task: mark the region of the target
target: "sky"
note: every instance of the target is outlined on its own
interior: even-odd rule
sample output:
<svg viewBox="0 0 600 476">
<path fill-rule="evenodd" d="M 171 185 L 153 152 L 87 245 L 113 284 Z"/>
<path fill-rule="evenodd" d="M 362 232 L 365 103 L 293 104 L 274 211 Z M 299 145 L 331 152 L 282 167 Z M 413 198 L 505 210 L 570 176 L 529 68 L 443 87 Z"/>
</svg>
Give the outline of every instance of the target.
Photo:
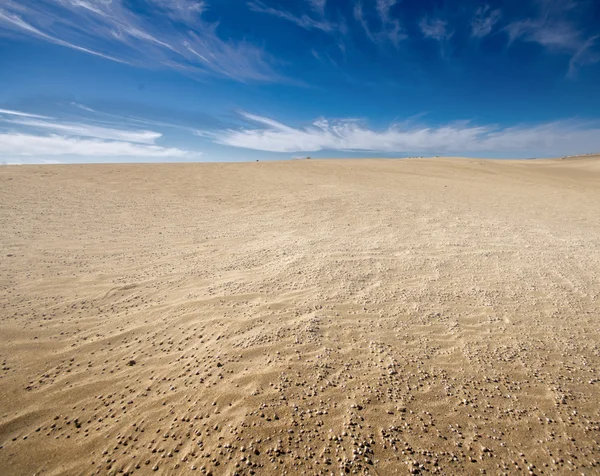
<svg viewBox="0 0 600 476">
<path fill-rule="evenodd" d="M 600 2 L 596 0 L 507 0 L 503 1 L 349 0 L 0 0 L 0 164 L 43 163 L 231 161 L 277 160 L 298 157 L 371 157 L 454 156 L 514 158 L 556 157 L 600 151 Z"/>
</svg>

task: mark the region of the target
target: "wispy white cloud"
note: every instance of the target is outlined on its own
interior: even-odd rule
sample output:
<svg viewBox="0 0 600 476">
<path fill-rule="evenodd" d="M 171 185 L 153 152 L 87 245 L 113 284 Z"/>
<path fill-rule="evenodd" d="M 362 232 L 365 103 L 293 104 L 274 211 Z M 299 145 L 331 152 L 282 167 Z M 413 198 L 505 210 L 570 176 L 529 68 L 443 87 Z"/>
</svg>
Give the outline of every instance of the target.
<svg viewBox="0 0 600 476">
<path fill-rule="evenodd" d="M 56 118 L 12 110 L 0 109 L 0 158 L 4 162 L 19 157 L 33 157 L 37 163 L 49 156 L 74 156 L 84 158 L 94 157 L 153 158 L 187 158 L 200 156 L 200 154 L 178 148 L 157 145 L 156 141 L 162 138 L 162 133 L 148 130 L 136 130 L 123 124 L 101 125 L 89 121 L 85 122 L 62 121 Z M 89 108 L 82 106 L 87 111 L 93 111 Z"/>
<path fill-rule="evenodd" d="M 539 11 L 537 16 L 509 23 L 504 29 L 509 37 L 509 45 L 519 40 L 527 42 L 536 43 L 552 53 L 569 55 L 571 58 L 569 62 L 568 76 L 575 76 L 580 66 L 600 61 L 600 54 L 597 47 L 596 41 L 598 37 L 597 33 L 589 36 L 580 28 L 579 23 L 575 20 L 576 14 L 581 15 L 581 3 L 573 0 L 538 0 Z"/>
<path fill-rule="evenodd" d="M 64 164 L 64 162 L 58 160 L 52 159 L 30 158 L 32 157 L 20 158 L 4 158 L 0 157 L 0 165 L 33 165 L 31 164 L 40 165 L 53 165 Z"/>
<path fill-rule="evenodd" d="M 482 38 L 490 34 L 495 26 L 501 18 L 501 10 L 492 10 L 488 4 L 477 8 L 475 15 L 471 23 L 471 33 L 473 37 Z"/>
<path fill-rule="evenodd" d="M 71 102 L 70 104 L 75 107 L 83 110 L 89 112 L 94 113 L 97 112 L 93 109 L 87 106 L 75 102 Z"/>
<path fill-rule="evenodd" d="M 396 4 L 398 0 L 377 0 L 376 9 L 382 24 L 382 30 L 381 35 L 388 38 L 390 42 L 397 47 L 402 39 L 406 39 L 407 37 L 402 28 L 398 19 L 392 17 L 390 11 Z"/>
<path fill-rule="evenodd" d="M 2 115 L 15 116 L 31 118 L 44 119 L 51 119 L 47 116 L 40 115 L 19 111 L 3 109 L 0 109 L 0 116 Z"/>
<path fill-rule="evenodd" d="M 75 112 L 71 109 L 63 110 L 63 114 L 74 124 L 87 124 L 108 129 L 116 129 L 135 133 L 147 131 L 151 134 L 158 134 L 149 129 L 159 128 L 159 130 L 174 129 L 193 134 L 197 129 L 197 123 L 210 123 L 214 125 L 218 121 L 214 116 L 203 114 L 195 114 L 192 118 L 183 116 L 179 110 L 160 109 L 147 111 L 151 117 L 159 117 L 160 119 L 149 118 L 141 111 L 136 115 L 110 112 L 75 102 L 62 104 L 79 110 Z M 196 127 L 191 126 L 195 123 Z"/>
<path fill-rule="evenodd" d="M 269 56 L 261 49 L 245 41 L 228 41 L 220 38 L 217 32 L 218 24 L 206 22 L 201 17 L 207 6 L 205 2 L 188 0 L 149 0 L 156 10 L 165 14 L 150 18 L 127 8 L 126 0 L 39 0 L 28 2 L 4 0 L 0 4 L 0 28 L 18 34 L 57 44 L 111 60 L 149 68 L 170 68 L 184 71 L 188 74 L 209 74 L 228 77 L 238 81 L 270 81 L 283 79 L 271 68 Z M 183 22 L 186 28 L 178 27 Z"/>
<path fill-rule="evenodd" d="M 144 145 L 120 141 L 110 141 L 53 135 L 44 136 L 20 133 L 0 133 L 0 157 L 9 156 L 69 156 L 90 157 L 165 158 L 190 157 L 190 152 L 181 149 L 162 147 L 154 145 Z"/>
<path fill-rule="evenodd" d="M 5 121 L 11 124 L 16 124 L 40 130 L 44 130 L 67 135 L 72 136 L 91 137 L 95 138 L 122 141 L 146 144 L 152 144 L 163 135 L 161 133 L 147 130 L 137 130 L 119 129 L 88 124 L 67 122 L 62 123 L 54 121 L 50 122 L 46 121 L 30 119 L 17 119 L 15 120 Z"/>
<path fill-rule="evenodd" d="M 325 8 L 326 2 L 322 0 L 311 0 L 309 5 L 318 18 L 314 18 L 307 14 L 296 15 L 286 10 L 271 7 L 258 0 L 248 2 L 248 7 L 255 12 L 269 14 L 289 21 L 306 30 L 320 30 L 329 33 L 336 31 L 340 27 L 335 23 L 330 21 L 325 18 Z"/>
<path fill-rule="evenodd" d="M 353 14 L 356 21 L 360 24 L 364 31 L 366 35 L 371 41 L 376 42 L 376 35 L 372 32 L 368 22 L 365 16 L 363 5 L 360 0 L 355 3 L 353 10 Z"/>
<path fill-rule="evenodd" d="M 449 28 L 448 21 L 441 18 L 431 18 L 425 17 L 419 22 L 419 26 L 424 37 L 427 38 L 432 39 L 438 42 L 440 55 L 442 58 L 447 59 L 449 55 L 450 47 L 450 39 L 454 36 L 454 31 Z"/>
<path fill-rule="evenodd" d="M 308 0 L 310 6 L 311 6 L 312 10 L 321 15 L 324 16 L 325 12 L 325 8 L 327 3 L 327 0 Z"/>
<path fill-rule="evenodd" d="M 190 24 L 194 24 L 201 15 L 208 9 L 208 5 L 206 1 L 186 0 L 152 0 L 155 6 L 161 9 L 170 17 L 175 20 Z"/>
<path fill-rule="evenodd" d="M 544 20 L 533 20 L 529 19 L 510 23 L 506 27 L 506 31 L 509 37 L 509 42 L 511 43 L 518 39 L 530 42 L 534 42 L 551 50 L 576 51 L 582 43 L 580 32 L 572 25 L 566 22 L 556 23 L 548 23 Z"/>
<path fill-rule="evenodd" d="M 280 7 L 274 7 L 260 0 L 251 0 L 246 3 L 251 11 L 265 14 L 288 21 L 305 30 L 312 31 L 318 31 L 326 34 L 331 37 L 335 44 L 334 46 L 330 45 L 325 47 L 321 46 L 318 51 L 313 48 L 309 49 L 314 58 L 324 64 L 331 65 L 339 69 L 339 61 L 333 58 L 339 53 L 344 57 L 346 52 L 346 35 L 348 31 L 348 27 L 344 18 L 339 16 L 339 11 L 337 17 L 333 18 L 331 11 L 326 13 L 327 0 L 305 0 L 305 3 L 300 3 L 299 6 L 304 8 L 306 12 L 293 12 Z"/>
<path fill-rule="evenodd" d="M 21 33 L 56 44 L 114 61 L 123 63 L 127 63 L 127 61 L 76 44 L 44 32 L 26 21 L 18 15 L 12 14 L 7 10 L 0 9 L 0 24 L 4 23 L 8 29 L 13 29 Z M 6 8 L 13 6 L 13 2 L 10 0 L 3 6 Z M 18 9 L 27 14 L 26 10 Z"/>
<path fill-rule="evenodd" d="M 502 127 L 474 125 L 467 123 L 457 123 L 436 127 L 421 127 L 398 123 L 392 124 L 385 130 L 372 130 L 356 119 L 331 121 L 320 119 L 305 127 L 291 127 L 269 118 L 243 112 L 242 117 L 261 126 L 198 133 L 222 145 L 274 152 L 311 152 L 326 150 L 365 151 L 383 153 L 471 154 L 481 152 L 501 153 L 509 151 L 526 154 L 533 152 L 551 155 L 584 152 L 600 149 L 600 129 L 599 125 L 573 121 L 562 121 L 530 126 Z"/>
<path fill-rule="evenodd" d="M 600 34 L 589 38 L 581 44 L 575 53 L 571 58 L 569 64 L 568 76 L 572 78 L 576 76 L 580 67 L 589 64 L 600 62 L 600 52 L 598 49 L 598 45 L 600 42 Z"/>
<path fill-rule="evenodd" d="M 401 41 L 408 38 L 402 27 L 399 20 L 391 15 L 391 9 L 398 3 L 397 0 L 377 0 L 375 4 L 376 21 L 377 25 L 376 27 L 371 26 L 367 14 L 364 9 L 365 8 L 361 0 L 359 0 L 354 4 L 353 13 L 354 18 L 361 26 L 366 36 L 373 42 L 381 46 L 390 43 L 397 47 Z"/>
<path fill-rule="evenodd" d="M 442 42 L 448 39 L 453 35 L 452 31 L 448 29 L 448 22 L 440 18 L 422 18 L 419 24 L 421 31 L 426 38 L 430 38 Z"/>
</svg>

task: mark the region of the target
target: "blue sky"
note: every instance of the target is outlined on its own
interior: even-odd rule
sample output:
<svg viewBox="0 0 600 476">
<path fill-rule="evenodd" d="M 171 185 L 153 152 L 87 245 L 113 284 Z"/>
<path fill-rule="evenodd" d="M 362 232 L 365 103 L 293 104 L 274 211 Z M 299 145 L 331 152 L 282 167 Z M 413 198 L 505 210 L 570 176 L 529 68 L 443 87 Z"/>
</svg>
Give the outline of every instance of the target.
<svg viewBox="0 0 600 476">
<path fill-rule="evenodd" d="M 600 3 L 596 0 L 438 1 L 412 0 L 0 0 L 0 163 L 267 160 L 309 155 L 313 157 L 388 157 L 450 155 L 481 157 L 517 157 L 556 156 L 600 151 Z"/>
</svg>

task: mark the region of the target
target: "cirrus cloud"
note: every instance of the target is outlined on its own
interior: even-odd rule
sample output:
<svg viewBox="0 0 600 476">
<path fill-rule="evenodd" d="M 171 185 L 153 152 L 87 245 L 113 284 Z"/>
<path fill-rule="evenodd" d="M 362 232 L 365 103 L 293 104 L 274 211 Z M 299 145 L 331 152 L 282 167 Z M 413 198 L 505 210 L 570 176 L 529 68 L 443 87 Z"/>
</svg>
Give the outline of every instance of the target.
<svg viewBox="0 0 600 476">
<path fill-rule="evenodd" d="M 210 138 L 217 143 L 229 146 L 274 152 L 314 152 L 323 150 L 364 151 L 383 153 L 423 153 L 438 154 L 501 153 L 505 152 L 558 154 L 587 152 L 600 149 L 600 125 L 580 121 L 568 120 L 528 126 L 500 127 L 488 125 L 473 125 L 467 122 L 461 122 L 435 127 L 413 126 L 396 122 L 383 130 L 374 130 L 355 119 L 329 121 L 325 119 L 319 119 L 304 127 L 292 127 L 272 119 L 248 113 L 242 111 L 241 116 L 247 121 L 259 125 L 254 127 L 249 126 L 238 129 L 229 129 L 217 131 L 199 131 L 199 135 Z"/>
<path fill-rule="evenodd" d="M 105 127 L 97 125 L 80 123 L 66 122 L 65 123 L 26 119 L 17 119 L 4 121 L 10 124 L 16 124 L 42 130 L 46 130 L 71 136 L 93 137 L 98 139 L 102 139 L 147 144 L 152 144 L 163 135 L 158 132 L 146 130 L 138 130 L 120 129 L 112 127 Z"/>
<path fill-rule="evenodd" d="M 191 158 L 198 157 L 202 154 L 174 147 L 166 147 L 155 143 L 164 136 L 160 132 L 135 129 L 124 124 L 108 124 L 95 122 L 90 119 L 75 122 L 16 110 L 0 109 L 0 158 L 3 162 L 19 157 L 29 157 L 40 163 L 51 157 L 68 157 L 81 160 L 92 158 L 148 159 L 157 158 Z M 84 108 L 89 112 L 93 109 Z"/>
<path fill-rule="evenodd" d="M 272 68 L 267 54 L 260 48 L 246 41 L 237 41 L 222 39 L 217 32 L 218 23 L 209 23 L 201 18 L 207 7 L 205 2 L 189 0 L 148 0 L 146 7 L 158 15 L 151 18 L 140 13 L 124 0 L 34 0 L 27 2 L 4 0 L 0 2 L 0 33 L 31 37 L 118 62 L 151 69 L 161 68 L 178 70 L 190 75 L 214 75 L 238 81 L 276 81 L 282 79 Z"/>
<path fill-rule="evenodd" d="M 473 37 L 482 38 L 490 34 L 492 30 L 501 17 L 501 13 L 500 10 L 491 10 L 489 4 L 478 8 L 471 23 L 472 31 L 471 33 Z"/>
<path fill-rule="evenodd" d="M 325 1 L 319 2 L 313 1 L 311 4 L 312 10 L 317 13 L 318 18 L 314 18 L 308 14 L 296 15 L 286 10 L 276 8 L 266 5 L 262 2 L 257 0 L 248 2 L 249 9 L 255 12 L 268 14 L 291 22 L 295 24 L 299 27 L 308 30 L 312 29 L 330 33 L 338 29 L 338 25 L 325 19 Z"/>
<path fill-rule="evenodd" d="M 12 157 L 17 156 L 63 156 L 67 155 L 83 157 L 105 157 L 146 158 L 166 158 L 189 157 L 190 152 L 177 148 L 170 148 L 153 145 L 143 145 L 121 141 L 107 141 L 99 139 L 61 136 L 54 134 L 45 136 L 21 133 L 0 133 L 0 156 Z"/>
<path fill-rule="evenodd" d="M 426 38 L 430 38 L 436 40 L 440 42 L 444 41 L 450 38 L 454 33 L 448 29 L 448 22 L 440 18 L 424 18 L 420 21 L 419 26 L 423 34 Z"/>
<path fill-rule="evenodd" d="M 589 31 L 581 27 L 580 17 L 584 14 L 584 10 L 580 9 L 580 3 L 572 0 L 541 0 L 537 2 L 539 12 L 536 16 L 511 22 L 504 29 L 508 36 L 509 45 L 522 41 L 537 44 L 550 53 L 570 56 L 568 72 L 567 76 L 572 78 L 576 76 L 578 69 L 582 66 L 600 62 L 600 54 L 597 41 L 600 36 L 596 30 Z"/>
<path fill-rule="evenodd" d="M 22 117 L 32 118 L 43 119 L 51 119 L 47 116 L 39 115 L 25 112 L 5 109 L 0 109 L 0 117 L 4 115 Z"/>
</svg>

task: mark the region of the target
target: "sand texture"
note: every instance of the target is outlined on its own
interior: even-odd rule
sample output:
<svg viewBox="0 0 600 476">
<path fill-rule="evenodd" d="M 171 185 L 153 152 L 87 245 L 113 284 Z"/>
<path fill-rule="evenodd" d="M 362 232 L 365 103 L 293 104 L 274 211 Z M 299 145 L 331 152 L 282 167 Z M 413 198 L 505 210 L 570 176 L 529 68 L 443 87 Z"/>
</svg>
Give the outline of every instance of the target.
<svg viewBox="0 0 600 476">
<path fill-rule="evenodd" d="M 466 159 L 324 160 L 227 164 L 0 166 L 0 475 L 173 474 L 223 475 L 410 474 L 600 474 L 600 157 L 561 160 L 491 161 Z"/>
</svg>

